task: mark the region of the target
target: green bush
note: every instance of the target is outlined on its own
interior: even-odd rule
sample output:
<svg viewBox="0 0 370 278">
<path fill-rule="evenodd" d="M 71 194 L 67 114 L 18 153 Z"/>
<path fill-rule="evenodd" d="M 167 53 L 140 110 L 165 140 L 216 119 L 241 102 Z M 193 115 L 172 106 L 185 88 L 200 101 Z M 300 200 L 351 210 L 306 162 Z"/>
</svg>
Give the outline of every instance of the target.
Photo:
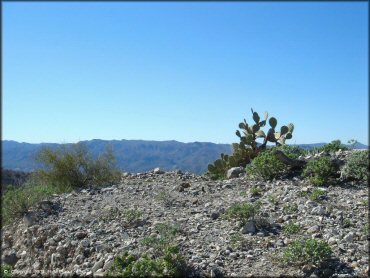
<svg viewBox="0 0 370 278">
<path fill-rule="evenodd" d="M 143 254 L 140 256 L 129 255 L 127 252 L 120 257 L 116 257 L 114 260 L 114 264 L 110 270 L 109 275 L 124 277 L 176 277 L 183 276 L 186 266 L 185 261 L 179 251 L 178 247 L 174 241 L 175 236 L 179 233 L 179 227 L 167 223 L 160 223 L 154 226 L 154 231 L 158 233 L 158 236 L 150 236 L 143 239 L 140 244 L 154 249 L 154 253 L 152 257 L 147 254 Z"/>
<path fill-rule="evenodd" d="M 171 193 L 168 192 L 164 190 L 165 191 L 160 191 L 154 198 L 156 201 L 161 203 L 166 207 L 171 207 L 173 204 L 175 200 Z"/>
<path fill-rule="evenodd" d="M 309 177 L 309 181 L 314 185 L 320 186 L 325 184 L 328 180 L 329 177 L 335 173 L 335 169 L 332 164 L 330 158 L 326 157 L 319 157 L 321 158 L 314 159 L 309 161 L 306 166 L 302 174 L 303 176 L 308 177 Z"/>
<path fill-rule="evenodd" d="M 344 150 L 348 150 L 348 148 L 344 145 L 342 144 L 340 140 L 333 140 L 332 142 L 325 145 L 321 147 L 316 148 L 312 149 L 317 152 L 323 152 L 321 151 L 328 152 L 335 152 L 339 150 L 339 149 Z"/>
<path fill-rule="evenodd" d="M 273 153 L 273 150 L 267 150 L 260 153 L 257 157 L 253 159 L 252 163 L 246 167 L 247 174 L 261 178 L 264 180 L 271 180 L 276 177 L 280 176 L 286 167 L 282 162 L 277 159 Z"/>
<path fill-rule="evenodd" d="M 365 223 L 367 224 L 363 227 L 363 232 L 365 235 L 369 235 L 370 233 L 370 228 L 369 223 Z"/>
<path fill-rule="evenodd" d="M 107 148 L 106 152 L 94 160 L 89 153 L 85 145 L 81 143 L 76 144 L 62 145 L 59 149 L 55 150 L 47 148 L 42 149 L 38 154 L 36 158 L 44 167 L 44 170 L 40 170 L 38 173 L 39 177 L 49 183 L 57 186 L 66 187 L 66 186 L 75 187 L 91 185 L 110 185 L 119 182 L 120 178 L 120 174 L 115 165 L 115 158 L 111 149 Z"/>
<path fill-rule="evenodd" d="M 50 185 L 44 184 L 34 184 L 34 180 L 31 180 L 21 187 L 9 186 L 7 190 L 2 197 L 2 211 L 1 213 L 4 224 L 12 223 L 16 219 L 21 218 L 31 207 L 36 205 L 39 202 L 54 194 L 60 194 L 58 193 L 68 192 L 68 188 L 64 188 L 64 191 L 59 188 Z"/>
<path fill-rule="evenodd" d="M 261 194 L 261 189 L 255 186 L 251 187 L 250 190 L 251 196 L 256 197 L 256 196 L 260 196 Z"/>
<path fill-rule="evenodd" d="M 141 242 L 141 244 L 145 246 L 154 248 L 156 254 L 162 255 L 165 249 L 169 246 L 174 244 L 174 239 L 175 237 L 180 231 L 178 227 L 174 225 L 167 223 L 159 223 L 155 225 L 154 230 L 158 235 L 159 236 L 149 236 L 144 238 Z"/>
<path fill-rule="evenodd" d="M 146 255 L 138 256 L 129 255 L 127 252 L 120 257 L 116 257 L 112 266 L 109 273 L 109 276 L 131 277 L 180 277 L 184 276 L 185 266 L 185 261 L 179 252 L 178 248 L 173 246 L 169 246 L 165 251 L 163 256 L 153 259 Z"/>
<path fill-rule="evenodd" d="M 137 209 L 127 209 L 123 214 L 123 216 L 127 225 L 129 226 L 133 226 L 140 221 L 140 217 L 143 215 L 142 211 L 141 211 Z"/>
<path fill-rule="evenodd" d="M 349 157 L 347 162 L 344 166 L 341 172 L 342 176 L 342 178 L 346 179 L 359 180 L 365 180 L 363 181 L 369 180 L 369 151 L 367 150 L 365 151 L 354 151 Z"/>
<path fill-rule="evenodd" d="M 230 236 L 230 241 L 231 245 L 233 248 L 237 248 L 241 243 L 244 239 L 244 237 L 239 233 L 235 233 Z"/>
<path fill-rule="evenodd" d="M 258 212 L 261 204 L 258 201 L 256 204 L 246 203 L 241 203 L 232 205 L 229 209 L 227 209 L 225 213 L 225 217 L 228 219 L 237 219 L 241 221 L 244 225 L 249 219 L 253 219 Z"/>
<path fill-rule="evenodd" d="M 276 205 L 278 204 L 278 200 L 276 196 L 274 195 L 269 195 L 268 198 L 268 200 L 271 204 Z"/>
<path fill-rule="evenodd" d="M 5 264 L 4 263 L 1 267 L 1 275 L 2 273 L 1 277 L 6 278 L 12 277 L 12 266 Z"/>
<path fill-rule="evenodd" d="M 344 219 L 343 223 L 343 227 L 346 228 L 350 227 L 351 225 L 352 227 L 352 223 L 350 219 L 346 218 L 347 219 Z"/>
<path fill-rule="evenodd" d="M 331 256 L 332 250 L 326 242 L 320 240 L 310 239 L 300 239 L 291 243 L 285 251 L 283 255 L 283 258 L 286 263 L 291 263 L 304 264 L 311 263 L 315 265 L 319 265 Z"/>
<path fill-rule="evenodd" d="M 292 204 L 288 204 L 284 205 L 283 210 L 284 213 L 294 213 L 298 211 L 298 205 L 294 203 Z"/>
<path fill-rule="evenodd" d="M 294 224 L 293 222 L 289 222 L 291 223 L 286 224 L 283 228 L 284 233 L 287 235 L 294 234 L 298 233 L 301 229 L 301 228 L 299 224 Z"/>
<path fill-rule="evenodd" d="M 285 145 L 281 145 L 283 146 L 276 147 L 276 149 L 281 151 L 290 158 L 294 159 L 298 159 L 299 156 L 304 156 L 308 154 L 309 152 L 303 149 L 298 146 Z"/>
<path fill-rule="evenodd" d="M 310 200 L 315 201 L 319 200 L 321 197 L 326 195 L 326 192 L 323 190 L 315 188 L 309 196 Z"/>
</svg>

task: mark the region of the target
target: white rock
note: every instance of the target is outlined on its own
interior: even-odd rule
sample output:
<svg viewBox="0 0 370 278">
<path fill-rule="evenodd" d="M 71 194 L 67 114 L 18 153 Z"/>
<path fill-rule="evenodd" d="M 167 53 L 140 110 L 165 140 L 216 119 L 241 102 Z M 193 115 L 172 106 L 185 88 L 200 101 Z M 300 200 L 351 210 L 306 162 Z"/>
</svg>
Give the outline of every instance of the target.
<svg viewBox="0 0 370 278">
<path fill-rule="evenodd" d="M 240 176 L 238 175 L 246 171 L 241 167 L 232 167 L 234 168 L 230 168 L 227 172 L 227 177 L 228 179 L 232 178 L 236 178 Z"/>
<path fill-rule="evenodd" d="M 354 241 L 353 240 L 354 235 L 353 232 L 349 232 L 348 234 L 344 236 L 343 241 L 350 242 Z"/>
<path fill-rule="evenodd" d="M 326 213 L 326 209 L 322 206 L 320 205 L 312 209 L 311 213 L 317 215 L 324 215 Z"/>
</svg>

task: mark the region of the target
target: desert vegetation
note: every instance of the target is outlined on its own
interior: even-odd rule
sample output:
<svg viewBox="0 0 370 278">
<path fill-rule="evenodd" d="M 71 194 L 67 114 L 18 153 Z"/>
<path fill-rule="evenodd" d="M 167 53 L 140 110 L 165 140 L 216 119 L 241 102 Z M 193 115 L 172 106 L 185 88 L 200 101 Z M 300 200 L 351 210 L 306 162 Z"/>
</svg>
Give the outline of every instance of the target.
<svg viewBox="0 0 370 278">
<path fill-rule="evenodd" d="M 42 149 L 35 159 L 45 167 L 32 173 L 22 186 L 8 186 L 7 190 L 2 197 L 2 218 L 5 224 L 7 224 L 23 216 L 32 207 L 41 201 L 47 199 L 53 195 L 71 191 L 77 188 L 92 186 L 102 186 L 117 183 L 120 179 L 120 173 L 115 166 L 115 158 L 111 149 L 107 149 L 107 151 L 96 159 L 93 159 L 83 144 L 79 143 L 70 145 L 62 145 L 60 149 L 54 150 L 47 148 Z"/>
</svg>

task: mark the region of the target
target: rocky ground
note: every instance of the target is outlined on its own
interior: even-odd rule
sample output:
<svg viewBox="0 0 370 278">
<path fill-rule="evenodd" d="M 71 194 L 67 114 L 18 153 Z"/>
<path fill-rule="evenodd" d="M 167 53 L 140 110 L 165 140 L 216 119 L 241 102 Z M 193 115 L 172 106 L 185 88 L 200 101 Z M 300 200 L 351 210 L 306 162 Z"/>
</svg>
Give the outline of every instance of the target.
<svg viewBox="0 0 370 278">
<path fill-rule="evenodd" d="M 179 172 L 162 172 L 158 169 L 149 173 L 125 174 L 121 183 L 110 187 L 78 190 L 68 194 L 62 194 L 42 203 L 18 222 L 2 228 L 2 262 L 14 265 L 13 275 L 22 276 L 33 274 L 68 276 L 75 274 L 82 276 L 105 276 L 115 257 L 125 251 L 140 253 L 147 248 L 140 243 L 144 238 L 154 234 L 154 228 L 157 223 L 170 223 L 180 228 L 175 240 L 192 271 L 189 275 L 208 277 L 227 276 L 248 277 L 252 276 L 337 277 L 363 277 L 368 276 L 368 198 L 368 185 L 364 183 L 342 183 L 321 188 L 326 194 L 313 202 L 308 196 L 315 188 L 299 177 L 268 182 L 252 180 L 245 176 L 219 181 L 211 181 L 208 177 Z M 308 265 L 284 265 L 280 257 L 290 242 L 302 236 L 323 240 L 329 243 L 333 251 L 332 259 L 319 268 Z M 236 220 L 224 219 L 225 211 L 234 204 L 240 202 L 254 203 L 261 201 L 261 209 L 257 218 L 265 224 L 244 226 Z M 290 223 L 300 224 L 298 234 L 286 235 L 283 227 Z M 133 218 L 127 217 L 129 210 Z"/>
</svg>

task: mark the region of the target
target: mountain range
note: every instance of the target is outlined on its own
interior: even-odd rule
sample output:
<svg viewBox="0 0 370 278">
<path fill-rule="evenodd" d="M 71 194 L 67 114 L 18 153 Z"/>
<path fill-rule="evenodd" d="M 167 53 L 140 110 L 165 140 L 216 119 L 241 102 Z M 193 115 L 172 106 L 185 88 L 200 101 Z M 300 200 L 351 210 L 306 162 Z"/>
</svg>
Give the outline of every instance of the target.
<svg viewBox="0 0 370 278">
<path fill-rule="evenodd" d="M 232 148 L 230 144 L 218 144 L 206 142 L 200 142 L 184 143 L 176 141 L 156 141 L 134 140 L 107 140 L 93 139 L 95 140 L 82 141 L 95 158 L 101 153 L 105 152 L 107 145 L 111 146 L 117 159 L 117 164 L 120 170 L 133 173 L 149 171 L 157 167 L 165 171 L 178 170 L 186 171 L 198 174 L 204 173 L 207 169 L 208 164 L 219 158 L 221 153 L 232 154 Z M 39 150 L 43 147 L 48 147 L 55 150 L 61 144 L 53 143 L 39 143 L 41 144 L 22 143 L 10 140 L 2 140 L 2 168 L 5 169 L 28 172 L 41 168 L 41 165 L 37 164 L 34 159 Z M 310 149 L 314 147 L 319 147 L 327 143 L 299 144 L 298 146 L 305 149 Z M 368 148 L 367 146 L 357 142 L 356 149 L 364 149 Z"/>
</svg>

